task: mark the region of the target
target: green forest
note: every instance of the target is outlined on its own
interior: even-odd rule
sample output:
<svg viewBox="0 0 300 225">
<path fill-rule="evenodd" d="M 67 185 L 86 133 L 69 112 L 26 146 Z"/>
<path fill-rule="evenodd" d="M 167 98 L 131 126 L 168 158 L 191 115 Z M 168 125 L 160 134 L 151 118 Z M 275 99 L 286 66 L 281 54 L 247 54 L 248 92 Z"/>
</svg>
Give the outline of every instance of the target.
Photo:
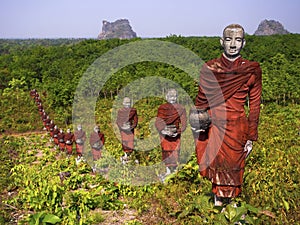
<svg viewBox="0 0 300 225">
<path fill-rule="evenodd" d="M 82 84 L 85 89 L 85 97 L 96 97 L 94 116 L 106 138 L 105 147 L 106 161 L 98 161 L 102 165 L 109 165 L 118 160 L 123 153 L 120 142 L 115 134 L 112 118 L 120 97 L 128 96 L 136 100 L 134 104 L 140 117 L 135 138 L 151 142 L 151 121 L 156 115 L 158 106 L 164 102 L 164 91 L 175 83 L 181 90 L 179 101 L 188 104 L 189 99 L 194 100 L 198 89 L 197 74 L 190 75 L 184 68 L 189 68 L 196 72 L 201 63 L 220 56 L 222 52 L 218 37 L 185 37 L 173 35 L 163 38 L 143 39 L 139 38 L 127 40 L 113 39 L 105 40 L 81 39 L 0 39 L 0 160 L 1 186 L 0 224 L 126 224 L 130 225 L 171 224 L 248 224 L 300 224 L 300 187 L 300 159 L 298 155 L 300 148 L 300 34 L 287 35 L 258 36 L 246 35 L 246 45 L 241 54 L 246 59 L 259 62 L 262 69 L 263 79 L 263 88 L 259 129 L 259 138 L 246 162 L 243 189 L 241 196 L 235 200 L 238 207 L 228 204 L 225 209 L 214 206 L 211 191 L 211 183 L 199 175 L 196 158 L 194 152 L 189 156 L 177 172 L 168 177 L 165 183 L 156 182 L 140 185 L 131 185 L 131 179 L 136 175 L 128 168 L 135 165 L 118 165 L 113 167 L 110 175 L 118 178 L 118 180 L 108 179 L 100 173 L 93 173 L 90 164 L 90 155 L 86 156 L 88 162 L 76 163 L 76 155 L 69 157 L 55 149 L 48 132 L 43 129 L 43 125 L 35 103 L 28 93 L 35 88 L 39 93 L 45 110 L 58 126 L 64 129 L 75 127 L 73 105 L 77 100 L 77 92 L 83 90 L 77 85 Z M 122 67 L 110 57 L 110 53 L 114 53 L 117 59 L 127 53 L 113 51 L 128 46 L 139 46 L 147 40 L 155 50 L 155 43 L 170 43 L 194 54 L 190 60 L 187 55 L 162 52 L 162 56 L 167 54 L 165 62 L 150 60 L 142 61 L 137 57 L 134 63 L 127 64 L 133 56 L 128 53 L 128 58 Z M 148 166 L 161 161 L 161 147 L 157 146 L 149 151 L 135 152 L 134 156 L 141 166 Z M 96 73 L 102 70 L 111 76 L 105 81 L 82 79 L 84 75 Z M 180 68 L 166 62 L 177 60 L 176 56 L 189 63 Z M 135 92 L 129 89 L 134 87 L 136 79 L 144 89 Z M 193 147 L 190 143 L 184 143 L 181 149 L 191 152 Z M 102 65 L 99 57 L 109 68 L 100 67 L 97 72 L 91 65 Z M 62 180 L 57 174 L 68 171 L 71 175 Z M 150 50 L 137 48 L 136 54 Z M 202 60 L 197 66 L 198 61 L 192 62 L 195 56 Z M 189 126 L 185 135 L 192 135 Z M 159 57 L 153 49 L 153 56 Z M 157 96 L 146 96 L 150 93 Z M 147 57 L 151 58 L 151 52 Z"/>
</svg>

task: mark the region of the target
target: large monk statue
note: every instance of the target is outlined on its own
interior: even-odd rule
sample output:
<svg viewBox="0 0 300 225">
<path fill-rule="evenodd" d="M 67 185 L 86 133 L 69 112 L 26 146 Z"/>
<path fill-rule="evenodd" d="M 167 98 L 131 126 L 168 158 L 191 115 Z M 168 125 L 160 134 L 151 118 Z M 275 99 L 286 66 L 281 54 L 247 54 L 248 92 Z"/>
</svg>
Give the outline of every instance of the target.
<svg viewBox="0 0 300 225">
<path fill-rule="evenodd" d="M 126 160 L 126 158 L 130 156 L 134 149 L 134 130 L 136 127 L 138 123 L 138 118 L 137 111 L 135 108 L 131 107 L 131 99 L 127 97 L 126 96 L 123 100 L 123 108 L 119 109 L 117 115 L 117 120 L 116 122 L 120 132 L 122 144 L 122 148 L 124 153 L 124 155 L 121 160 Z"/>
<path fill-rule="evenodd" d="M 177 99 L 178 95 L 177 91 L 175 89 L 171 89 L 167 91 L 166 97 L 167 103 L 160 105 L 157 112 L 157 117 L 155 123 L 155 125 L 159 133 L 161 142 L 162 154 L 162 159 L 165 164 L 167 168 L 167 174 L 173 172 L 177 167 L 179 162 L 180 146 L 181 133 L 185 131 L 187 123 L 186 112 L 185 108 L 181 104 L 177 103 Z"/>
<path fill-rule="evenodd" d="M 204 64 L 200 72 L 200 77 L 198 94 L 195 101 L 195 105 L 199 112 L 205 112 L 209 115 L 211 123 L 207 129 L 192 128 L 193 131 L 198 133 L 196 141 L 196 151 L 200 174 L 209 179 L 212 183 L 212 191 L 214 194 L 215 205 L 220 206 L 232 198 L 237 197 L 241 192 L 246 157 L 252 151 L 252 141 L 256 141 L 258 137 L 258 126 L 260 109 L 262 86 L 262 73 L 259 63 L 247 60 L 241 57 L 240 52 L 245 45 L 245 41 L 244 37 L 245 33 L 243 27 L 237 24 L 231 24 L 224 29 L 223 36 L 220 41 L 224 51 L 220 58 L 211 60 Z M 244 107 L 248 98 L 249 111 L 247 114 Z"/>
</svg>

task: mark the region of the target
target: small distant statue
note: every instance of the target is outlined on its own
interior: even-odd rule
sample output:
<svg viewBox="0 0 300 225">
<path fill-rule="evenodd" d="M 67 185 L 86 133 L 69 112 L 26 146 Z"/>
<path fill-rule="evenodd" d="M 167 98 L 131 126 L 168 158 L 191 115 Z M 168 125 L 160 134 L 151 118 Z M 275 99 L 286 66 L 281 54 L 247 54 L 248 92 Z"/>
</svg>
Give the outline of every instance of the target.
<svg viewBox="0 0 300 225">
<path fill-rule="evenodd" d="M 94 130 L 90 135 L 90 137 L 89 141 L 92 151 L 93 160 L 95 161 L 101 158 L 101 151 L 104 145 L 105 139 L 104 135 L 101 131 L 100 133 L 100 127 L 95 125 Z"/>
<path fill-rule="evenodd" d="M 41 116 L 41 117 L 43 124 L 44 128 L 43 126 L 43 130 L 46 130 L 46 120 L 50 119 L 47 117 L 49 117 L 45 111 L 44 110 Z"/>
<path fill-rule="evenodd" d="M 186 110 L 181 104 L 177 103 L 178 94 L 176 89 L 171 89 L 167 91 L 166 98 L 167 102 L 159 106 L 157 113 L 157 117 L 155 123 L 156 128 L 158 131 L 160 136 L 162 152 L 162 159 L 165 164 L 167 171 L 166 175 L 172 173 L 176 169 L 179 163 L 180 148 L 181 142 L 181 135 L 185 130 L 187 125 Z"/>
<path fill-rule="evenodd" d="M 138 122 L 138 116 L 137 111 L 135 108 L 131 107 L 131 99 L 127 97 L 126 96 L 123 100 L 123 108 L 119 109 L 117 115 L 117 120 L 116 122 L 118 126 L 120 132 L 122 144 L 122 148 L 124 153 L 124 156 L 120 159 L 126 161 L 129 156 L 131 155 L 134 150 L 134 131 L 137 126 Z"/>
<path fill-rule="evenodd" d="M 59 142 L 58 137 L 60 130 L 57 125 L 55 125 L 53 131 L 53 142 L 54 140 L 55 149 L 59 146 Z"/>
<path fill-rule="evenodd" d="M 51 120 L 49 116 L 48 115 L 44 121 L 45 123 L 45 127 L 48 132 L 50 131 Z"/>
<path fill-rule="evenodd" d="M 62 128 L 60 128 L 58 135 L 58 140 L 59 144 L 58 145 L 61 152 L 64 152 L 65 150 L 65 139 L 64 141 L 65 134 Z"/>
<path fill-rule="evenodd" d="M 72 155 L 73 151 L 73 147 L 74 135 L 69 128 L 68 128 L 66 133 L 64 137 L 65 145 L 66 152 L 68 156 Z"/>
<path fill-rule="evenodd" d="M 54 133 L 55 124 L 53 120 L 51 120 L 50 123 L 49 128 L 50 136 L 50 140 L 52 143 L 53 139 Z"/>
<path fill-rule="evenodd" d="M 44 111 L 43 107 L 41 103 L 38 103 L 38 111 L 40 115 L 41 117 Z"/>
<path fill-rule="evenodd" d="M 220 206 L 239 195 L 241 191 L 246 158 L 252 150 L 252 141 L 256 141 L 258 137 L 258 127 L 262 88 L 262 72 L 260 66 L 257 62 L 247 60 L 241 57 L 240 52 L 245 45 L 245 33 L 243 27 L 237 24 L 231 24 L 223 29 L 223 37 L 219 40 L 224 50 L 220 58 L 211 60 L 204 64 L 200 72 L 199 88 L 195 103 L 196 108 L 191 114 L 190 122 L 193 130 L 196 143 L 196 151 L 200 174 L 209 179 L 212 183 L 212 191 L 214 195 L 215 206 Z M 248 116 L 247 117 L 244 107 L 248 98 L 250 107 Z M 205 119 L 200 123 L 200 118 Z"/>
<path fill-rule="evenodd" d="M 31 91 L 30 89 L 30 96 L 33 100 L 35 98 L 37 93 L 36 89 L 32 89 Z"/>
<path fill-rule="evenodd" d="M 80 123 L 77 127 L 77 129 L 74 133 L 74 138 L 76 147 L 77 159 L 78 161 L 81 158 L 84 150 L 84 144 L 86 140 L 86 133 L 87 132 L 83 131 L 82 126 Z"/>
</svg>

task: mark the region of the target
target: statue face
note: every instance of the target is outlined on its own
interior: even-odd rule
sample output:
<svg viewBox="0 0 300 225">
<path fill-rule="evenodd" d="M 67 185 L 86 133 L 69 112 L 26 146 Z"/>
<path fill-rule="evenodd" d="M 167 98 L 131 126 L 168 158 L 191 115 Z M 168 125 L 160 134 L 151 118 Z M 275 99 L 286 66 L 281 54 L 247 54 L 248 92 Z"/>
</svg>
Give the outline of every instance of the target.
<svg viewBox="0 0 300 225">
<path fill-rule="evenodd" d="M 95 132 L 98 133 L 100 132 L 100 128 L 97 126 L 95 126 L 94 129 Z"/>
<path fill-rule="evenodd" d="M 167 103 L 168 102 L 172 104 L 176 103 L 177 101 L 177 92 L 175 91 L 169 91 L 166 96 Z"/>
<path fill-rule="evenodd" d="M 125 97 L 123 101 L 123 106 L 126 108 L 130 108 L 131 104 L 131 102 L 130 98 L 126 97 Z"/>
<path fill-rule="evenodd" d="M 233 60 L 240 55 L 240 51 L 241 51 L 245 44 L 244 35 L 243 30 L 239 28 L 229 28 L 224 31 L 223 37 L 220 41 L 221 44 L 224 49 L 225 57 L 226 55 L 228 59 L 233 59 Z"/>
</svg>

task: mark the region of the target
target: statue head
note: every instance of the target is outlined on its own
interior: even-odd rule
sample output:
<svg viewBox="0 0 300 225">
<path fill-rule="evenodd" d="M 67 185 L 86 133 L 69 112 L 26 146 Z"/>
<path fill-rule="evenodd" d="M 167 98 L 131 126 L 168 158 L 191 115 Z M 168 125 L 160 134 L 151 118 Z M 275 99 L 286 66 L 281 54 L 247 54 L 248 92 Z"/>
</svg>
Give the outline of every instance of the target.
<svg viewBox="0 0 300 225">
<path fill-rule="evenodd" d="M 126 108 L 130 108 L 131 106 L 131 99 L 129 97 L 125 97 L 123 100 L 123 106 Z"/>
<path fill-rule="evenodd" d="M 220 38 L 220 43 L 222 46 L 224 50 L 224 54 L 226 58 L 233 61 L 240 56 L 240 52 L 245 45 L 246 41 L 245 42 L 244 36 L 245 34 L 244 29 L 241 25 L 237 24 L 231 24 L 227 26 L 226 26 L 223 31 L 223 35 L 221 39 Z"/>
<path fill-rule="evenodd" d="M 94 129 L 95 132 L 98 133 L 100 132 L 100 127 L 99 126 L 95 126 Z"/>
<path fill-rule="evenodd" d="M 178 94 L 176 89 L 172 89 L 168 90 L 168 91 L 166 95 L 166 98 L 167 102 L 171 103 L 172 104 L 176 103 L 177 101 Z"/>
</svg>

